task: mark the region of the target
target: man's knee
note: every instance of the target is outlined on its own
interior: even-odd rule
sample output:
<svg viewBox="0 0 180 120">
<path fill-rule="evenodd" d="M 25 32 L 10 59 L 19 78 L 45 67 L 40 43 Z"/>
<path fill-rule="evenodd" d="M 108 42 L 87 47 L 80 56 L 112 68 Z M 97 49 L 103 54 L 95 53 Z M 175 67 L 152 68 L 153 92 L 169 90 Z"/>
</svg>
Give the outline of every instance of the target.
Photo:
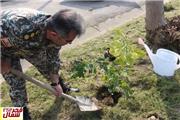
<svg viewBox="0 0 180 120">
<path fill-rule="evenodd" d="M 25 80 L 18 77 L 10 73 L 8 74 L 4 74 L 3 76 L 5 80 L 10 86 L 10 87 L 18 89 L 22 89 L 25 88 L 25 84 L 26 84 Z"/>
</svg>

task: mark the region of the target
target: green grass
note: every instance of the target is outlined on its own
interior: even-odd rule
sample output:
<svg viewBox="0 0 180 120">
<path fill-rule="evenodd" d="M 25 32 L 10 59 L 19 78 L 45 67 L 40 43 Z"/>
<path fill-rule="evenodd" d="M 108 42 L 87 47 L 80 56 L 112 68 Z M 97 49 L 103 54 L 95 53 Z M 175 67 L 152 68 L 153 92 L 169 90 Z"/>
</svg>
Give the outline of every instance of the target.
<svg viewBox="0 0 180 120">
<path fill-rule="evenodd" d="M 166 78 L 158 76 L 152 71 L 152 67 L 149 60 L 147 56 L 145 56 L 141 59 L 144 61 L 148 61 L 144 64 L 137 64 L 141 61 L 138 60 L 128 75 L 129 79 L 129 84 L 133 92 L 130 98 L 124 96 L 120 97 L 117 104 L 114 106 L 108 106 L 102 103 L 98 103 L 103 109 L 97 112 L 80 112 L 77 106 L 69 101 L 65 100 L 62 98 L 56 98 L 48 92 L 28 82 L 27 83 L 27 90 L 29 97 L 29 105 L 33 120 L 54 120 L 58 119 L 63 120 L 147 120 L 147 117 L 153 114 L 157 114 L 162 120 L 180 120 L 180 71 L 177 71 L 173 78 Z M 72 96 L 79 95 L 88 96 L 94 98 L 96 95 L 98 88 L 105 83 L 100 79 L 101 74 L 85 74 L 85 77 L 79 77 L 73 78 L 71 77 L 72 73 L 71 69 L 73 61 L 82 59 L 89 60 L 95 60 L 99 57 L 102 57 L 103 55 L 104 48 L 109 47 L 111 44 L 112 40 L 115 35 L 114 31 L 109 31 L 108 33 L 90 41 L 87 43 L 82 45 L 76 49 L 67 50 L 62 52 L 61 56 L 63 63 L 62 69 L 60 72 L 65 79 L 70 82 L 73 87 L 79 87 L 82 91 L 79 93 L 71 93 Z M 115 31 L 123 31 L 128 37 L 134 45 L 139 47 L 136 42 L 136 41 L 139 36 L 144 37 L 145 35 L 144 22 L 144 18 L 140 17 L 116 29 Z M 2 92 L 2 106 L 12 106 L 10 99 L 8 95 L 8 85 L 5 83 L 3 83 L 1 88 Z M 180 15 L 180 1 L 176 0 L 172 0 L 169 4 L 175 9 L 165 13 L 166 17 L 171 17 L 176 15 Z M 34 77 L 44 82 L 47 82 L 33 66 L 31 69 L 25 73 Z"/>
</svg>

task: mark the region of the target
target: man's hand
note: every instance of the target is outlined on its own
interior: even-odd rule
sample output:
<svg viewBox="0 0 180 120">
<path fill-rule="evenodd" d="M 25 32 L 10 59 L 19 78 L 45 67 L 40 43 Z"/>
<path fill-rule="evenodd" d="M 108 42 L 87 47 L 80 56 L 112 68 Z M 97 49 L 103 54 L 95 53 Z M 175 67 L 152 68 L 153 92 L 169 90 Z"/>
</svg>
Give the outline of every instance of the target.
<svg viewBox="0 0 180 120">
<path fill-rule="evenodd" d="M 61 96 L 63 92 L 62 88 L 60 84 L 57 85 L 52 87 L 55 89 L 56 93 L 54 94 L 58 97 Z"/>
<path fill-rule="evenodd" d="M 56 92 L 55 95 L 58 97 L 58 96 L 61 96 L 63 92 L 61 85 L 59 84 L 59 75 L 58 74 L 50 74 L 50 77 L 53 84 L 51 84 L 55 90 Z M 53 85 L 54 84 L 54 85 Z"/>
<path fill-rule="evenodd" d="M 11 65 L 9 61 L 8 60 L 4 61 L 6 60 L 1 60 L 1 66 L 0 73 L 2 74 L 9 73 L 11 69 Z"/>
<path fill-rule="evenodd" d="M 142 38 L 138 38 L 138 42 L 140 45 L 144 45 L 145 44 Z"/>
</svg>

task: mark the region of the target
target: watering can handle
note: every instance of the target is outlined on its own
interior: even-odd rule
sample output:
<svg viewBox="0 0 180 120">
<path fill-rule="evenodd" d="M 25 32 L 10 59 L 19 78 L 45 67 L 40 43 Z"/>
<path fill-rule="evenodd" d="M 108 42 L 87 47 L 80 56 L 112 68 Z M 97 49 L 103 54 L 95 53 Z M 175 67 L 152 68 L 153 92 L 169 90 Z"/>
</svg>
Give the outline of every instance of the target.
<svg viewBox="0 0 180 120">
<path fill-rule="evenodd" d="M 17 70 L 13 69 L 11 69 L 11 72 L 19 77 L 27 80 L 33 83 L 38 86 L 47 90 L 54 94 L 55 92 L 55 90 L 48 84 L 46 84 L 40 81 L 35 79 L 36 78 L 32 78 L 28 76 Z M 62 95 L 63 97 L 75 102 L 77 102 L 76 98 L 73 97 L 69 95 L 62 93 Z"/>
<path fill-rule="evenodd" d="M 179 69 L 180 67 L 180 55 L 178 55 L 178 59 L 179 63 L 177 64 L 177 68 L 175 69 Z"/>
</svg>

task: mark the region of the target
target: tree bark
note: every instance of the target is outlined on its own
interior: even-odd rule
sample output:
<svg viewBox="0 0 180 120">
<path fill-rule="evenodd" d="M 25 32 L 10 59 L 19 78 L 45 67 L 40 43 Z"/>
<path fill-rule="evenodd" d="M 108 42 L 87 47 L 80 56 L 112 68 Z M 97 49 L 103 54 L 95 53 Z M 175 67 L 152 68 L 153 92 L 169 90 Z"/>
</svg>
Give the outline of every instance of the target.
<svg viewBox="0 0 180 120">
<path fill-rule="evenodd" d="M 146 24 L 146 30 L 154 31 L 157 28 L 166 24 L 166 22 L 164 18 L 164 7 L 163 0 L 146 0 L 145 5 L 146 3 L 146 16 L 145 20 Z"/>
</svg>

